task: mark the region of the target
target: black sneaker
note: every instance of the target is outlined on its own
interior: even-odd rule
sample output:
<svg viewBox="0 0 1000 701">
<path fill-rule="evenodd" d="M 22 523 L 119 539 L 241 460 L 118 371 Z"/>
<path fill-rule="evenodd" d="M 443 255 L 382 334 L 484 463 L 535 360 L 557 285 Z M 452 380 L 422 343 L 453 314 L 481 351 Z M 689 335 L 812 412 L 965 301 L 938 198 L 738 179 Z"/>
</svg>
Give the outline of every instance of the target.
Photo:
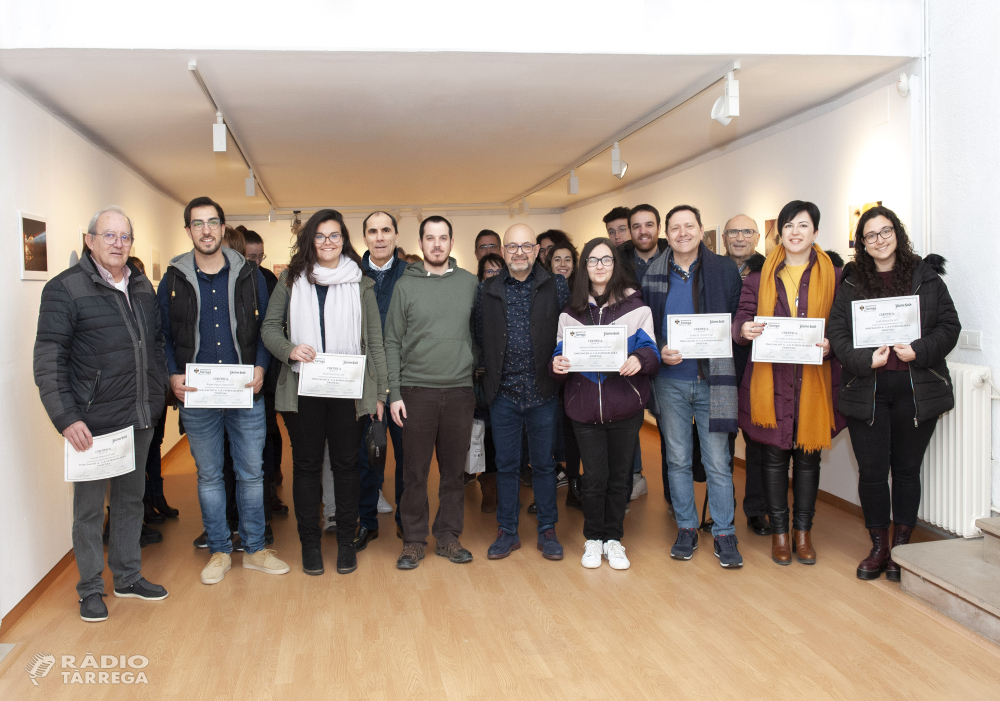
<svg viewBox="0 0 1000 701">
<path fill-rule="evenodd" d="M 161 600 L 167 598 L 168 593 L 162 586 L 153 584 L 141 577 L 138 581 L 127 587 L 114 589 L 114 596 L 121 598 L 136 598 L 153 601 Z"/>
<path fill-rule="evenodd" d="M 243 543 L 239 535 L 237 534 L 232 536 L 232 547 L 234 552 L 244 552 L 244 548 Z"/>
<path fill-rule="evenodd" d="M 338 574 L 347 574 L 357 570 L 357 555 L 353 543 L 338 543 L 337 570 Z"/>
<path fill-rule="evenodd" d="M 698 546 L 698 534 L 697 529 L 691 528 L 681 528 L 678 533 L 677 538 L 670 554 L 672 558 L 682 560 L 690 560 Z"/>
<path fill-rule="evenodd" d="M 203 530 L 202 532 L 193 542 L 194 547 L 201 549 L 205 549 L 208 547 L 207 538 L 207 531 Z"/>
<path fill-rule="evenodd" d="M 270 524 L 265 524 L 264 537 L 264 541 L 265 545 L 272 545 L 274 542 L 274 537 L 272 529 Z"/>
<path fill-rule="evenodd" d="M 532 514 L 537 514 L 537 505 L 535 500 L 534 500 L 528 505 L 527 509 L 527 513 Z"/>
<path fill-rule="evenodd" d="M 162 542 L 163 538 L 162 533 L 157 530 L 149 528 L 144 524 L 142 524 L 140 538 L 140 547 L 145 547 L 149 544 Z"/>
<path fill-rule="evenodd" d="M 283 503 L 281 499 L 276 495 L 272 497 L 271 509 L 273 514 L 283 515 L 287 515 L 289 513 L 289 509 L 287 505 Z"/>
<path fill-rule="evenodd" d="M 566 501 L 566 506 L 580 510 L 582 510 L 582 500 L 581 483 L 579 477 L 575 477 L 568 480 L 569 487 L 567 492 Z"/>
<path fill-rule="evenodd" d="M 718 536 L 714 538 L 714 548 L 716 557 L 720 559 L 720 565 L 724 568 L 739 568 L 743 566 L 743 559 L 737 548 L 738 538 L 734 535 L 728 535 Z"/>
<path fill-rule="evenodd" d="M 83 621 L 88 622 L 96 622 L 105 621 L 108 617 L 108 610 L 103 601 L 105 594 L 99 593 L 95 593 L 87 596 L 79 600 L 80 606 L 80 616 Z"/>
<path fill-rule="evenodd" d="M 324 574 L 325 570 L 321 551 L 321 547 L 303 547 L 302 552 L 303 572 L 308 575 L 317 576 Z"/>
</svg>

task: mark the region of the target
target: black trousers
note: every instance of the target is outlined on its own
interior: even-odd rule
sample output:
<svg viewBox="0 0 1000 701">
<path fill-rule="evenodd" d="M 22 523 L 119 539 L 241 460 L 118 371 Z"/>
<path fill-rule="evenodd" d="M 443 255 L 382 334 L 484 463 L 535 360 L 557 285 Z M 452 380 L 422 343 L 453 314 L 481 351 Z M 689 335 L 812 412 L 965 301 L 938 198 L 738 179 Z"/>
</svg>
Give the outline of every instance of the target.
<svg viewBox="0 0 1000 701">
<path fill-rule="evenodd" d="M 888 528 L 891 522 L 910 527 L 915 526 L 921 495 L 920 470 L 923 457 L 937 423 L 937 417 L 914 426 L 915 406 L 908 371 L 885 371 L 878 373 L 874 409 L 874 421 L 870 424 L 862 420 L 848 418 L 848 427 L 859 468 L 859 494 L 867 529 Z M 888 480 L 891 473 L 892 480 L 891 495 Z"/>
<path fill-rule="evenodd" d="M 572 421 L 583 463 L 582 488 L 582 501 L 584 517 L 584 535 L 589 540 L 621 540 L 626 506 L 630 498 L 629 486 L 638 434 L 643 422 L 643 411 L 632 416 L 618 421 L 601 424 L 589 424 Z"/>
<path fill-rule="evenodd" d="M 793 525 L 796 530 L 807 531 L 811 530 L 819 484 L 821 451 L 806 451 L 799 448 L 788 450 L 769 445 L 762 445 L 763 455 L 763 491 L 772 532 L 776 534 L 789 533 L 788 487 L 788 463 L 792 459 L 793 487 Z"/>
<path fill-rule="evenodd" d="M 363 436 L 364 419 L 356 418 L 355 400 L 308 397 L 299 396 L 298 411 L 283 413 L 291 441 L 293 464 L 293 483 L 292 492 L 298 532 L 303 548 L 320 546 L 321 534 L 322 473 L 325 448 L 328 444 L 333 476 L 337 519 L 337 539 L 339 544 L 350 543 L 353 539 L 357 520 L 360 489 L 359 452 Z"/>
<path fill-rule="evenodd" d="M 750 438 L 744 430 L 743 435 L 745 443 L 745 493 L 743 503 L 743 509 L 747 518 L 766 515 L 766 506 L 763 489 L 763 446 Z"/>
</svg>

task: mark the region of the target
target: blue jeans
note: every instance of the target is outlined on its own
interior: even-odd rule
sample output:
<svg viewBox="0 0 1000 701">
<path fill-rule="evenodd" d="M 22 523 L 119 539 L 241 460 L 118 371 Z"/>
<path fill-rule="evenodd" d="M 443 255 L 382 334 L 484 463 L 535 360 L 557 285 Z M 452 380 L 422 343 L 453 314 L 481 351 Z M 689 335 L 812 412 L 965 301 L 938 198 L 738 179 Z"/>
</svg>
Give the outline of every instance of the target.
<svg viewBox="0 0 1000 701">
<path fill-rule="evenodd" d="M 558 519 L 556 500 L 556 480 L 554 452 L 559 397 L 555 395 L 536 407 L 524 408 L 498 393 L 490 407 L 490 418 L 496 454 L 497 474 L 497 519 L 500 527 L 509 534 L 518 534 L 520 471 L 522 445 L 522 430 L 526 428 L 529 457 L 533 473 L 533 488 L 537 507 L 538 533 L 554 527 Z"/>
<path fill-rule="evenodd" d="M 188 436 L 191 452 L 196 462 L 199 499 L 210 552 L 232 552 L 232 543 L 226 517 L 226 493 L 223 476 L 224 449 L 223 440 L 225 432 L 229 435 L 237 485 L 236 496 L 239 515 L 239 534 L 247 554 L 264 549 L 264 522 L 262 457 L 266 434 L 266 421 L 264 401 L 259 398 L 250 409 L 212 409 L 180 407 L 181 418 Z"/>
<path fill-rule="evenodd" d="M 379 491 L 384 483 L 384 471 L 377 471 L 369 469 L 367 457 L 367 445 L 363 440 L 360 450 L 360 483 L 359 518 L 360 526 L 373 530 L 379 529 L 377 507 Z M 402 523 L 399 509 L 403 488 L 403 458 L 402 429 L 392 419 L 387 407 L 382 417 L 388 428 L 389 437 L 392 443 L 395 468 L 395 501 L 397 505 L 395 516 L 396 523 L 401 527 Z M 371 418 L 365 419 L 364 430 L 366 432 Z"/>
<path fill-rule="evenodd" d="M 691 428 L 693 416 L 697 428 L 707 480 L 708 498 L 714 524 L 712 529 L 714 537 L 736 533 L 733 522 L 735 507 L 732 476 L 730 470 L 729 433 L 709 432 L 710 404 L 710 386 L 705 380 L 687 381 L 657 377 L 655 381 L 656 402 L 660 410 L 659 416 L 666 443 L 670 492 L 679 528 L 698 528 L 700 522 L 695 498 L 692 471 L 693 434 Z"/>
</svg>

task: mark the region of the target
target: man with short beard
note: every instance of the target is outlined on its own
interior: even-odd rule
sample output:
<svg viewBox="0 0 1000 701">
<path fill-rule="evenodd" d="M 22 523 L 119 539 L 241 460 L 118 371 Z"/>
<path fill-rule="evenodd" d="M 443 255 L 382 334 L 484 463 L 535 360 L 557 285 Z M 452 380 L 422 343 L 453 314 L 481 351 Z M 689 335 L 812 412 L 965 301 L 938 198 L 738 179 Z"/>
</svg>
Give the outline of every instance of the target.
<svg viewBox="0 0 1000 701">
<path fill-rule="evenodd" d="M 564 276 L 551 274 L 536 260 L 538 249 L 533 231 L 526 224 L 515 224 L 504 233 L 503 248 L 507 269 L 480 284 L 475 316 L 476 341 L 482 349 L 485 369 L 484 386 L 486 402 L 490 405 L 490 419 L 496 452 L 498 537 L 488 550 L 488 559 L 502 559 L 521 547 L 518 532 L 520 472 L 522 433 L 526 434 L 537 510 L 538 549 L 547 560 L 562 560 L 564 551 L 554 532 L 558 516 L 556 500 L 557 483 L 553 453 L 559 407 L 557 385 L 548 373 L 548 363 L 555 349 L 560 311 L 568 304 L 570 292 Z"/>
<path fill-rule="evenodd" d="M 637 284 L 641 287 L 644 276 L 651 263 L 656 260 L 667 247 L 667 240 L 660 237 L 660 215 L 656 208 L 648 204 L 640 204 L 630 210 L 629 221 L 631 240 L 626 242 L 619 247 L 622 257 L 623 266 L 633 277 Z"/>
<path fill-rule="evenodd" d="M 180 403 L 180 410 L 198 473 L 198 491 L 211 559 L 200 575 L 203 584 L 220 583 L 231 566 L 233 544 L 226 516 L 226 498 L 223 477 L 223 436 L 228 433 L 232 447 L 239 505 L 239 534 L 243 544 L 243 567 L 271 574 L 286 574 L 290 568 L 264 547 L 264 520 L 262 454 L 266 435 L 265 403 L 259 393 L 270 358 L 258 332 L 269 298 L 265 280 L 258 269 L 237 252 L 222 245 L 225 217 L 221 207 L 207 196 L 193 199 L 184 210 L 184 226 L 193 243 L 193 250 L 171 259 L 158 291 L 170 387 Z M 186 364 L 253 365 L 253 380 L 245 385 L 255 393 L 252 408 L 188 408 L 183 405 L 186 393 L 198 390 L 185 384 Z"/>
<path fill-rule="evenodd" d="M 744 430 L 745 450 L 745 493 L 743 503 L 743 508 L 749 528 L 756 534 L 764 536 L 772 534 L 766 515 L 766 509 L 763 493 L 763 457 L 761 445 L 751 439 Z M 725 245 L 728 257 L 735 262 L 742 278 L 745 279 L 756 261 L 763 266 L 764 256 L 755 252 L 760 236 L 756 221 L 746 215 L 741 214 L 729 219 L 724 228 Z M 733 347 L 738 387 L 751 352 L 751 345 L 742 346 L 737 344 Z M 730 435 L 730 448 L 732 453 L 735 446 L 735 434 Z"/>
<path fill-rule="evenodd" d="M 427 484 L 431 460 L 436 448 L 440 477 L 438 510 L 433 526 L 437 554 L 455 563 L 470 563 L 473 555 L 458 542 L 464 526 L 464 470 L 470 445 L 475 399 L 472 387 L 476 361 L 471 332 L 471 319 L 476 300 L 478 281 L 476 275 L 460 268 L 450 254 L 453 243 L 452 225 L 443 217 L 431 216 L 420 223 L 419 238 L 424 260 L 410 264 L 395 287 L 385 325 L 384 344 L 389 374 L 390 408 L 393 420 L 403 429 L 405 491 L 400 505 L 404 547 L 397 561 L 397 569 L 415 569 L 424 556 L 429 518 Z"/>
</svg>

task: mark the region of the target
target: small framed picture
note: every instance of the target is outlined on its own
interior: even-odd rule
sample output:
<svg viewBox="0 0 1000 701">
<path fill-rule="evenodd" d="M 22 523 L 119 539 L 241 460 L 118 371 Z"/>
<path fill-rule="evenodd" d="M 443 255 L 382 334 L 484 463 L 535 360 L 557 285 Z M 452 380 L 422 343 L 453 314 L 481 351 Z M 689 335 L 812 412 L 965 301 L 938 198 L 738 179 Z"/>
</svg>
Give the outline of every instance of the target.
<svg viewBox="0 0 1000 701">
<path fill-rule="evenodd" d="M 48 268 L 46 238 L 46 222 L 44 217 L 22 212 L 18 212 L 19 226 L 21 269 L 21 280 L 48 280 Z"/>
<path fill-rule="evenodd" d="M 725 255 L 724 249 L 720 249 L 720 226 L 713 226 L 715 227 L 705 228 L 703 241 L 706 247 L 714 253 Z"/>
<path fill-rule="evenodd" d="M 152 281 L 158 281 L 162 278 L 161 257 L 161 252 L 157 249 L 151 249 L 151 263 Z"/>
</svg>

